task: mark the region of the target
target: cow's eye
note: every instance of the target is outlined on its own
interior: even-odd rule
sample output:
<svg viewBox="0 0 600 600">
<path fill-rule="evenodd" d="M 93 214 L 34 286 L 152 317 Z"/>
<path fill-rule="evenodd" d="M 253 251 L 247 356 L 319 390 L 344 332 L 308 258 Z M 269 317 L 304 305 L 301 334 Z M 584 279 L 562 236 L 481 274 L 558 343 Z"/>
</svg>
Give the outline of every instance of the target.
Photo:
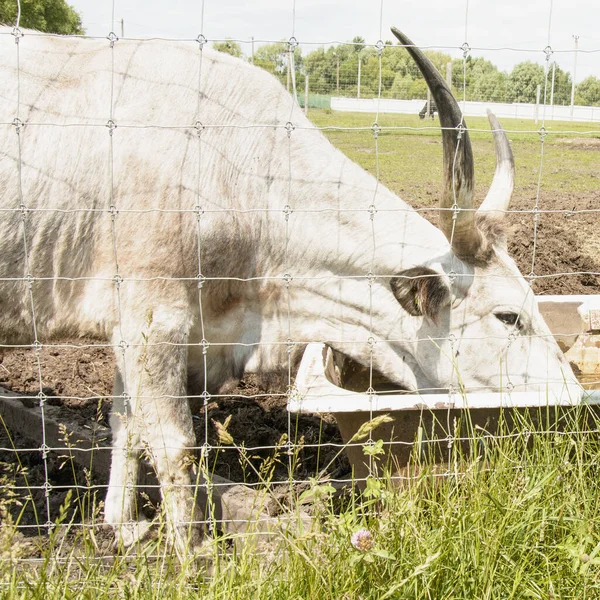
<svg viewBox="0 0 600 600">
<path fill-rule="evenodd" d="M 507 326 L 514 327 L 520 330 L 523 326 L 519 318 L 519 314 L 514 312 L 505 312 L 495 313 L 495 317 Z"/>
</svg>

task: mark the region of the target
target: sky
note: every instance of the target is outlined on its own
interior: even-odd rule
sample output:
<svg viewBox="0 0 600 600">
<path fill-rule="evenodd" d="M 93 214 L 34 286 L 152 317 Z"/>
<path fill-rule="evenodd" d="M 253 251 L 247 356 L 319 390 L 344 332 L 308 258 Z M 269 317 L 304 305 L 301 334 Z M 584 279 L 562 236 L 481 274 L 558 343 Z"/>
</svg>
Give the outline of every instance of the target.
<svg viewBox="0 0 600 600">
<path fill-rule="evenodd" d="M 515 64 L 527 60 L 543 63 L 545 59 L 544 49 L 549 45 L 553 51 L 552 58 L 565 70 L 573 73 L 575 54 L 575 35 L 579 36 L 576 72 L 577 83 L 591 74 L 600 78 L 600 0 L 247 0 L 137 0 L 114 0 L 115 33 L 120 36 L 120 21 L 122 17 L 126 37 L 195 38 L 201 31 L 209 41 L 229 38 L 242 41 L 243 50 L 250 55 L 250 39 L 275 41 L 295 36 L 305 54 L 320 45 L 348 41 L 358 34 L 371 44 L 393 38 L 389 27 L 394 25 L 405 32 L 417 45 L 441 49 L 455 58 L 462 57 L 461 47 L 466 40 L 473 56 L 483 56 L 503 70 L 510 71 Z M 112 30 L 113 0 L 68 0 L 81 14 L 88 35 L 105 36 Z"/>
</svg>

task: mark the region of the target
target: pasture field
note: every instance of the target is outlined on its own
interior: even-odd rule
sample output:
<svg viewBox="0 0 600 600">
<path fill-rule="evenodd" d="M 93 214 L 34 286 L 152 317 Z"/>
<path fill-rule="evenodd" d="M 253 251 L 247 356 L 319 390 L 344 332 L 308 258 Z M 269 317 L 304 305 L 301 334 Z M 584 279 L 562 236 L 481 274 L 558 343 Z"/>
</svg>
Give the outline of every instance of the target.
<svg viewBox="0 0 600 600">
<path fill-rule="evenodd" d="M 527 120 L 501 119 L 502 125 L 507 132 L 514 153 L 516 172 L 515 190 L 508 219 L 509 249 L 523 274 L 533 273 L 540 278 L 531 280 L 535 293 L 553 294 L 598 293 L 591 288 L 600 285 L 600 278 L 583 273 L 600 273 L 600 236 L 598 232 L 598 213 L 585 211 L 600 211 L 600 124 L 593 124 L 547 121 L 545 127 L 543 158 L 539 131 L 542 124 Z M 433 222 L 437 222 L 437 206 L 442 178 L 442 147 L 438 120 L 420 120 L 417 115 L 399 115 L 381 114 L 378 123 L 382 130 L 378 135 L 379 175 L 381 182 Z M 309 111 L 309 116 L 316 125 L 322 128 L 332 142 L 354 161 L 373 174 L 377 171 L 374 137 L 371 128 L 374 118 L 373 114 L 343 113 L 314 109 Z M 467 123 L 470 133 L 475 161 L 475 207 L 483 200 L 491 182 L 495 167 L 495 153 L 488 120 L 484 118 L 468 118 Z M 538 208 L 534 269 L 534 207 Z"/>
<path fill-rule="evenodd" d="M 582 407 L 558 418 L 547 413 L 547 427 L 525 420 L 515 428 L 505 424 L 495 439 L 470 429 L 467 422 L 459 424 L 466 435 L 479 435 L 472 454 L 456 451 L 442 472 L 420 456 L 420 471 L 402 483 L 372 478 L 361 496 L 328 481 L 348 474 L 349 466 L 338 446 L 326 446 L 316 452 L 311 444 L 341 442 L 334 421 L 311 416 L 291 417 L 297 447 L 292 474 L 280 444 L 287 431 L 286 384 L 246 379 L 229 398 L 216 399 L 195 418 L 201 441 L 207 424 L 211 444 L 219 445 L 216 422 L 223 423 L 229 415 L 233 444 L 221 448 L 210 470 L 236 481 L 247 481 L 273 493 L 282 511 L 305 509 L 313 516 L 311 524 L 296 525 L 271 538 L 258 533 L 219 536 L 206 543 L 204 558 L 181 567 L 159 530 L 152 541 L 126 555 L 113 555 L 110 535 L 100 527 L 88 527 L 102 521 L 103 484 L 66 457 L 51 454 L 45 467 L 36 443 L 0 429 L 0 598 L 127 598 L 320 599 L 342 600 L 514 598 L 577 599 L 600 598 L 600 429 L 597 415 Z M 515 156 L 517 179 L 508 227 L 510 250 L 524 274 L 531 273 L 535 293 L 598 293 L 600 266 L 598 218 L 600 207 L 600 126 L 547 122 L 542 162 L 539 123 L 503 119 Z M 416 115 L 380 115 L 378 145 L 380 181 L 433 221 L 441 182 L 442 154 L 438 121 L 420 121 Z M 81 347 L 44 348 L 40 358 L 49 403 L 60 404 L 65 421 L 106 423 L 112 387 L 113 358 L 111 351 L 94 340 L 65 340 Z M 308 114 L 338 148 L 371 173 L 377 171 L 375 141 L 371 129 L 374 115 L 337 113 L 313 108 Z M 21 394 L 38 394 L 37 360 L 31 349 L 4 350 L 0 356 L 0 385 Z M 487 119 L 468 119 L 476 163 L 476 203 L 484 197 L 496 163 Z M 43 489 L 46 465 L 49 470 L 51 518 L 60 524 L 51 534 L 30 525 L 43 525 L 47 517 Z M 245 448 L 270 445 L 276 449 L 248 453 Z M 286 483 L 290 478 L 306 482 L 289 490 Z M 89 483 L 99 486 L 94 494 L 84 490 Z M 363 529 L 362 545 L 351 536 Z M 537 204 L 537 227 L 532 211 Z M 367 444 L 365 452 L 379 451 Z"/>
</svg>

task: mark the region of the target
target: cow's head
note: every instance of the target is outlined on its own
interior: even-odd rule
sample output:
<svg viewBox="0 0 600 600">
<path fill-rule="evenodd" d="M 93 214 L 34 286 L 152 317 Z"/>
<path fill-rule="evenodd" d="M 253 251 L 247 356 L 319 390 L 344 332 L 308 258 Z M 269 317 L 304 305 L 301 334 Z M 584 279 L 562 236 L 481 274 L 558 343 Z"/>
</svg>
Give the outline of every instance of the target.
<svg viewBox="0 0 600 600">
<path fill-rule="evenodd" d="M 441 229 L 450 244 L 437 255 L 404 270 L 387 280 L 375 302 L 394 313 L 395 324 L 390 323 L 386 345 L 393 353 L 382 351 L 372 364 L 408 389 L 446 389 L 452 386 L 475 390 L 513 389 L 518 392 L 545 389 L 548 384 L 560 388 L 565 381 L 575 383 L 572 372 L 537 308 L 533 292 L 508 254 L 503 225 L 504 216 L 509 204 L 514 182 L 513 156 L 506 135 L 493 115 L 488 113 L 494 135 L 497 158 L 497 167 L 490 190 L 478 211 L 473 210 L 474 165 L 470 140 L 459 106 L 442 77 L 424 54 L 402 33 L 393 28 L 393 33 L 408 50 L 424 75 L 436 103 L 442 129 L 444 161 L 444 178 L 441 196 Z M 390 340 L 394 335 L 403 339 Z"/>
</svg>

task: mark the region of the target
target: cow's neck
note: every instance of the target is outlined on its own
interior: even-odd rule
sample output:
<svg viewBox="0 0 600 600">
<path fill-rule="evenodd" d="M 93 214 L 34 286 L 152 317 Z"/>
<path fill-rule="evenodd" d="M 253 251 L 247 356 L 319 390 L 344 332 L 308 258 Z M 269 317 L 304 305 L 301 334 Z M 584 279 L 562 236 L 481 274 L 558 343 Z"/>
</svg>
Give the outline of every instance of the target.
<svg viewBox="0 0 600 600">
<path fill-rule="evenodd" d="M 323 341 L 362 360 L 369 356 L 368 340 L 372 338 L 381 345 L 394 338 L 395 354 L 411 356 L 411 343 L 402 340 L 416 340 L 420 320 L 410 316 L 402 309 L 389 290 L 389 278 L 403 269 L 444 256 L 448 245 L 442 233 L 412 210 L 390 210 L 394 206 L 387 197 L 382 199 L 372 221 L 368 212 L 335 213 L 295 213 L 290 218 L 287 241 L 287 256 L 280 256 L 278 265 L 271 265 L 273 273 L 290 275 L 280 280 L 268 280 L 263 287 L 263 301 L 254 306 L 261 313 L 259 337 L 264 346 L 260 345 L 250 358 L 249 367 L 253 370 L 282 369 L 288 365 L 288 339 L 295 344 L 311 341 Z M 397 363 L 374 365 L 387 374 L 402 371 L 403 366 L 399 357 Z M 268 343 L 278 342 L 277 353 Z M 407 381 L 416 387 L 419 381 Z"/>
</svg>

